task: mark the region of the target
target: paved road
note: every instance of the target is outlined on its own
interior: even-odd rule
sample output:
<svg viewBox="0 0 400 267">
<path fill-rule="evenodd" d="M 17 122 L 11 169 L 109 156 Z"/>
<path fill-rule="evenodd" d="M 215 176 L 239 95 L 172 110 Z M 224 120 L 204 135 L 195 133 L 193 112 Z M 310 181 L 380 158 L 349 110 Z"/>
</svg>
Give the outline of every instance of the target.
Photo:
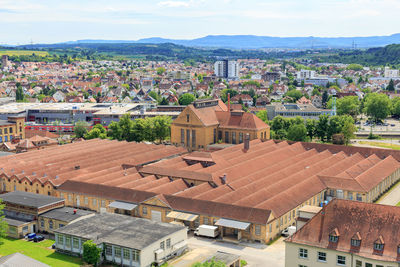
<svg viewBox="0 0 400 267">
<path fill-rule="evenodd" d="M 240 255 L 242 259 L 246 260 L 248 264 L 248 267 L 264 267 L 268 266 L 279 267 L 284 267 L 285 259 L 285 245 L 282 237 L 270 246 L 267 246 L 259 244 L 250 244 L 247 246 L 221 242 L 204 238 L 193 237 L 189 237 L 188 240 L 190 251 L 183 256 L 174 261 L 170 262 L 168 266 L 181 267 L 191 266 L 195 262 L 204 261 L 217 251 L 221 251 L 234 254 Z"/>
<path fill-rule="evenodd" d="M 393 190 L 383 198 L 378 201 L 379 204 L 391 205 L 394 206 L 398 203 L 400 202 L 400 184 L 397 184 Z"/>
</svg>

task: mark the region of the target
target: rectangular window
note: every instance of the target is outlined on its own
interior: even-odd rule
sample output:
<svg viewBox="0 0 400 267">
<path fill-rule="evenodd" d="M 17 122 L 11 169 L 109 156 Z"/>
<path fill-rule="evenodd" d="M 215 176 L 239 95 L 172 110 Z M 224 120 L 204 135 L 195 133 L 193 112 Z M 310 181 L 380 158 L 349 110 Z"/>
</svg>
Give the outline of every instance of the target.
<svg viewBox="0 0 400 267">
<path fill-rule="evenodd" d="M 93 198 L 92 200 L 92 204 L 95 208 L 97 205 L 97 199 Z"/>
<path fill-rule="evenodd" d="M 365 267 L 373 267 L 373 264 L 369 263 L 365 263 Z M 378 266 L 379 265 L 375 266 L 378 267 Z"/>
<path fill-rule="evenodd" d="M 337 255 L 337 265 L 346 265 L 346 257 L 344 256 Z"/>
<path fill-rule="evenodd" d="M 142 211 L 143 215 L 147 215 L 147 207 L 142 207 Z"/>
<path fill-rule="evenodd" d="M 121 258 L 121 247 L 115 246 L 114 249 L 114 256 L 120 258 Z"/>
<path fill-rule="evenodd" d="M 62 224 L 59 224 L 59 228 L 64 227 L 66 225 Z"/>
<path fill-rule="evenodd" d="M 300 267 L 308 267 L 305 265 L 300 265 L 302 264 L 298 265 Z"/>
<path fill-rule="evenodd" d="M 261 226 L 260 225 L 256 225 L 255 228 L 255 233 L 257 236 L 261 235 Z"/>
<path fill-rule="evenodd" d="M 204 217 L 203 220 L 203 224 L 208 225 L 209 223 L 209 218 L 208 217 Z"/>
<path fill-rule="evenodd" d="M 185 136 L 184 137 L 185 133 L 184 129 L 181 129 L 181 144 L 184 144 Z"/>
<path fill-rule="evenodd" d="M 165 242 L 163 241 L 161 242 L 160 243 L 160 249 L 164 249 L 165 247 Z"/>
<path fill-rule="evenodd" d="M 308 250 L 306 249 L 300 248 L 299 251 L 299 256 L 300 258 L 304 258 L 304 259 L 308 258 Z"/>
<path fill-rule="evenodd" d="M 186 142 L 187 146 L 190 146 L 190 130 L 188 130 L 190 129 L 186 130 Z"/>
<path fill-rule="evenodd" d="M 241 131 L 239 134 L 239 144 L 243 143 L 243 134 Z"/>
<path fill-rule="evenodd" d="M 6 128 L 4 128 L 4 134 L 8 134 L 8 129 Z"/>
<path fill-rule="evenodd" d="M 326 262 L 326 258 L 327 256 L 325 252 L 318 252 L 318 261 L 325 262 Z"/>
<path fill-rule="evenodd" d="M 361 194 L 357 193 L 356 196 L 356 200 L 358 201 L 362 201 L 362 197 Z"/>
<path fill-rule="evenodd" d="M 226 131 L 225 134 L 225 143 L 229 143 L 229 132 Z"/>
<path fill-rule="evenodd" d="M 68 201 L 71 202 L 72 202 L 72 195 L 70 194 L 68 194 Z"/>
<path fill-rule="evenodd" d="M 45 220 L 41 219 L 40 224 L 43 229 L 44 227 L 44 221 Z"/>
<path fill-rule="evenodd" d="M 105 200 L 101 200 L 101 207 L 105 207 L 106 205 L 106 201 Z"/>
<path fill-rule="evenodd" d="M 236 132 L 232 132 L 232 144 L 236 144 Z"/>
<path fill-rule="evenodd" d="M 348 194 L 348 198 L 349 200 L 353 200 L 353 193 L 349 191 Z"/>
<path fill-rule="evenodd" d="M 194 148 L 196 145 L 196 130 L 192 130 L 192 147 Z"/>
<path fill-rule="evenodd" d="M 106 245 L 106 250 L 105 251 L 106 255 L 110 255 L 111 257 L 112 253 L 112 246 L 110 245 Z"/>
<path fill-rule="evenodd" d="M 166 247 L 169 248 L 171 247 L 171 240 L 169 237 L 166 241 Z"/>
<path fill-rule="evenodd" d="M 356 260 L 356 267 L 362 267 L 362 261 L 358 260 Z"/>
<path fill-rule="evenodd" d="M 221 140 L 222 142 L 222 131 L 218 131 L 218 140 Z"/>
<path fill-rule="evenodd" d="M 186 116 L 186 121 L 189 122 L 190 116 L 188 113 Z"/>
<path fill-rule="evenodd" d="M 84 197 L 84 204 L 87 205 L 88 205 L 88 197 Z"/>
<path fill-rule="evenodd" d="M 140 252 L 137 250 L 133 250 L 132 253 L 132 257 L 133 261 L 139 262 L 140 258 Z"/>
<path fill-rule="evenodd" d="M 382 265 L 376 265 L 376 267 L 385 267 Z M 389 265 L 388 267 L 390 267 Z M 371 266 L 372 266 L 372 265 L 371 264 Z"/>
<path fill-rule="evenodd" d="M 272 230 L 272 224 L 270 224 L 269 227 L 269 231 L 271 234 Z"/>
<path fill-rule="evenodd" d="M 23 232 L 27 232 L 28 230 L 28 226 L 24 226 L 22 229 Z"/>
<path fill-rule="evenodd" d="M 129 260 L 130 258 L 130 249 L 124 248 L 123 251 L 123 258 Z"/>
<path fill-rule="evenodd" d="M 13 133 L 13 128 L 11 127 L 10 126 L 9 131 L 10 134 Z"/>
<path fill-rule="evenodd" d="M 58 238 L 58 242 L 59 244 L 63 244 L 64 240 L 63 242 L 64 238 L 63 240 L 63 235 L 60 235 L 59 233 Z"/>
<path fill-rule="evenodd" d="M 213 143 L 217 143 L 216 136 L 216 129 L 214 129 L 213 132 Z"/>
<path fill-rule="evenodd" d="M 75 237 L 73 237 L 73 248 L 78 249 L 79 249 L 79 239 Z"/>
<path fill-rule="evenodd" d="M 65 246 L 69 248 L 71 247 L 71 237 L 69 236 L 65 236 Z"/>
</svg>

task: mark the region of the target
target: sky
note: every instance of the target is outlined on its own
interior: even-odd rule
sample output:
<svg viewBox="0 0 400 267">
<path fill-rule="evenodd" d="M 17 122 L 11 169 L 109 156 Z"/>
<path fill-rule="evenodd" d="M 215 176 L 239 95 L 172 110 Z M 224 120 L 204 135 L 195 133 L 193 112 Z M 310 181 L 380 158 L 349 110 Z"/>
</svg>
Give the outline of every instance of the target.
<svg viewBox="0 0 400 267">
<path fill-rule="evenodd" d="M 85 39 L 124 40 L 137 40 L 142 38 L 157 37 L 180 39 L 189 39 L 212 35 L 251 35 L 289 37 L 306 36 L 333 37 L 344 36 L 348 37 L 361 36 L 389 35 L 400 32 L 400 0 L 0 0 L 0 44 L 52 43 Z"/>
</svg>

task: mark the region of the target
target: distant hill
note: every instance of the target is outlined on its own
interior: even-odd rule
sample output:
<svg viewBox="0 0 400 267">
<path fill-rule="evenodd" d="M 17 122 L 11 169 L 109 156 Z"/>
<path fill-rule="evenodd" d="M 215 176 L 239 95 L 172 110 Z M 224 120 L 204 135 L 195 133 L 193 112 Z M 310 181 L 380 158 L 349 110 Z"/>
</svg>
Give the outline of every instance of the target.
<svg viewBox="0 0 400 267">
<path fill-rule="evenodd" d="M 325 57 L 320 57 L 319 61 L 325 62 L 346 63 L 356 63 L 364 65 L 395 65 L 400 66 L 400 44 L 393 44 L 383 47 L 371 48 L 363 51 L 359 50 L 349 51 L 343 51 L 336 54 Z"/>
<path fill-rule="evenodd" d="M 66 42 L 68 44 L 97 43 L 149 43 L 153 44 L 170 43 L 187 46 L 196 47 L 208 47 L 221 48 L 244 49 L 277 48 L 303 49 L 316 48 L 352 48 L 354 43 L 359 48 L 366 48 L 383 46 L 391 44 L 400 44 L 400 34 L 395 34 L 388 36 L 353 37 L 296 37 L 274 37 L 266 36 L 244 35 L 211 35 L 199 38 L 188 40 L 168 39 L 157 37 L 141 39 L 136 41 L 116 40 L 94 40 L 90 39 Z"/>
</svg>

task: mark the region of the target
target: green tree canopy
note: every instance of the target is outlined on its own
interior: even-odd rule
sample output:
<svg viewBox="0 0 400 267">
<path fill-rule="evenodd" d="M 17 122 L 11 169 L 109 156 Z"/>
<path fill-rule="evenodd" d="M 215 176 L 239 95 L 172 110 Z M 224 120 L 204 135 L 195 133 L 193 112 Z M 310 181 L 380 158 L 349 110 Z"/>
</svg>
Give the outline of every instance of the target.
<svg viewBox="0 0 400 267">
<path fill-rule="evenodd" d="M 7 236 L 8 229 L 8 225 L 6 221 L 5 220 L 5 216 L 3 211 L 5 207 L 5 205 L 1 199 L 0 200 L 0 238 L 3 238 Z"/>
<path fill-rule="evenodd" d="M 160 68 L 156 68 L 158 69 L 156 70 L 158 75 L 161 75 L 165 73 L 166 69 L 163 67 L 158 67 Z"/>
<path fill-rule="evenodd" d="M 88 129 L 87 131 L 88 125 L 89 124 L 84 121 L 79 121 L 75 124 L 74 129 L 74 131 L 76 138 L 83 138 L 86 133 L 87 135 Z"/>
<path fill-rule="evenodd" d="M 363 66 L 359 64 L 349 64 L 347 67 L 348 71 L 349 70 L 359 71 L 363 69 Z"/>
<path fill-rule="evenodd" d="M 303 95 L 301 91 L 294 89 L 293 89 L 289 91 L 284 95 L 290 97 L 295 101 L 296 101 L 302 97 Z"/>
<path fill-rule="evenodd" d="M 268 119 L 267 112 L 266 110 L 260 110 L 262 111 L 258 111 L 256 114 L 256 116 L 266 123 L 268 123 Z"/>
<path fill-rule="evenodd" d="M 391 111 L 391 103 L 389 97 L 384 94 L 372 93 L 367 95 L 365 100 L 364 103 L 364 111 L 368 116 L 372 117 L 375 122 L 382 120 L 387 118 Z"/>
<path fill-rule="evenodd" d="M 395 90 L 394 83 L 393 79 L 390 79 L 389 83 L 386 89 L 386 90 L 390 91 L 394 91 Z"/>
<path fill-rule="evenodd" d="M 186 94 L 181 95 L 178 100 L 179 104 L 182 105 L 188 105 L 192 103 L 194 100 L 195 102 L 195 97 L 194 95 L 189 93 L 184 93 Z"/>
<path fill-rule="evenodd" d="M 307 134 L 307 130 L 304 124 L 304 123 L 302 124 L 292 124 L 289 128 L 287 132 L 287 139 L 293 141 L 306 141 Z"/>
<path fill-rule="evenodd" d="M 107 133 L 105 128 L 100 124 L 96 124 L 87 134 L 85 134 L 84 138 L 87 139 L 93 139 L 97 138 L 106 139 L 107 137 Z"/>
<path fill-rule="evenodd" d="M 82 256 L 84 261 L 95 266 L 97 266 L 98 263 L 100 259 L 101 248 L 97 247 L 97 245 L 91 240 L 87 240 L 87 241 L 83 243 L 83 252 Z"/>
</svg>

